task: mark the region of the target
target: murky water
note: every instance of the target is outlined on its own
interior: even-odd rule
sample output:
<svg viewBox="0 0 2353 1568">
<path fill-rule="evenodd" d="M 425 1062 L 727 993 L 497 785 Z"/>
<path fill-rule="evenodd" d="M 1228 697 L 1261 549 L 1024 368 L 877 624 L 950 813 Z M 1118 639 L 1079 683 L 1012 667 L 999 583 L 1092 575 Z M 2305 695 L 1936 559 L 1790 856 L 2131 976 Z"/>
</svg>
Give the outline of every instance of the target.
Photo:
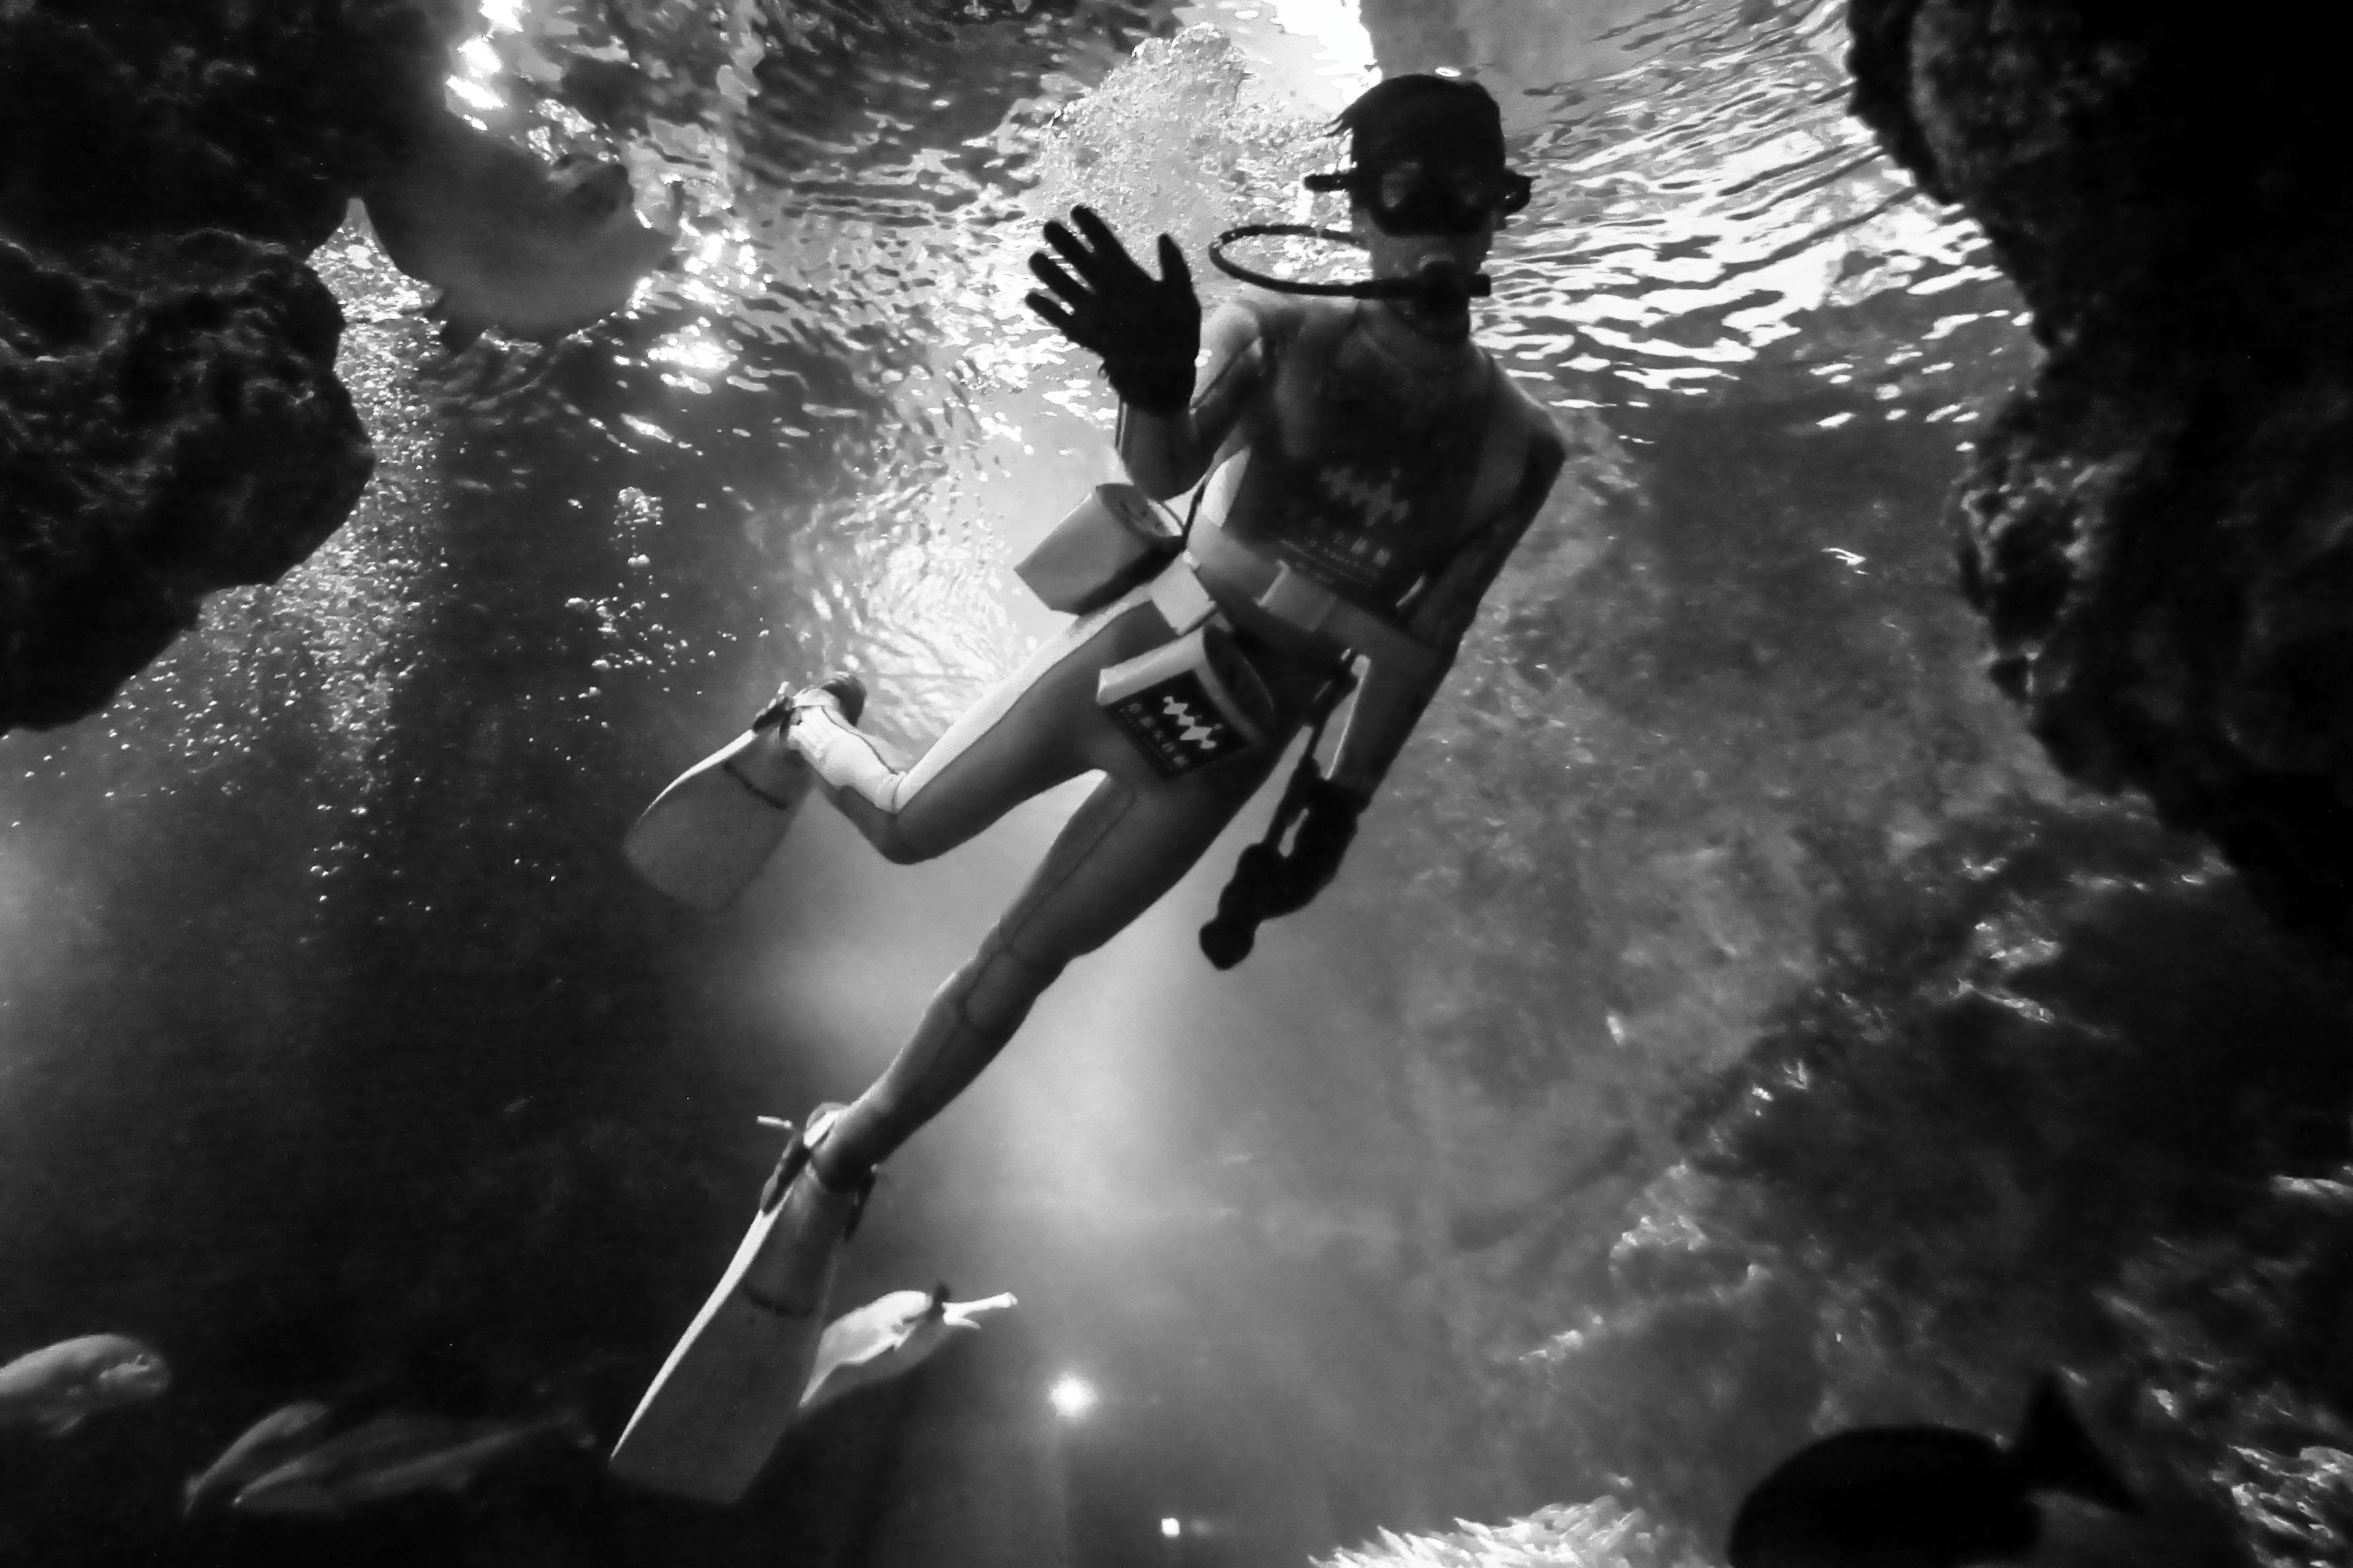
<svg viewBox="0 0 2353 1568">
<path fill-rule="evenodd" d="M 1506 1446 L 1576 1286 L 1567 1237 L 1603 1228 L 1660 1145 L 1674 1085 L 1736 1057 L 1767 1007 L 1813 974 L 1825 837 L 1892 858 L 2000 791 L 2052 785 L 1980 679 L 1936 514 L 1972 423 L 2029 363 L 2017 302 L 1971 230 L 1914 195 L 1845 115 L 1836 4 L 1380 8 L 1297 3 L 509 4 L 453 62 L 452 100 L 546 152 L 617 141 L 651 216 L 676 187 L 682 258 L 622 316 L 559 345 L 443 353 L 358 218 L 312 259 L 346 306 L 343 369 L 378 446 L 377 479 L 346 528 L 281 584 L 235 595 L 98 720 L 0 746 L 0 1350 L 104 1327 L 151 1337 L 180 1370 L 167 1409 L 21 1458 L 50 1500 L 11 1524 L 30 1549 L 188 1560 L 967 1563 L 1293 1562 L 1371 1535 L 1560 1501 L 1559 1482 Z M 1167 228 L 1196 258 L 1223 226 L 1323 216 L 1296 179 L 1335 157 L 1322 125 L 1385 67 L 1465 68 L 1494 86 L 1537 198 L 1498 245 L 1480 336 L 1571 435 L 1573 461 L 1334 894 L 1221 978 L 1191 941 L 1261 805 L 1159 910 L 1068 975 L 986 1080 L 891 1167 L 838 1299 L 948 1279 L 960 1297 L 1014 1290 L 1021 1308 L 912 1384 L 796 1447 L 744 1516 L 696 1518 L 610 1499 L 478 1502 L 372 1536 L 176 1529 L 174 1484 L 273 1403 L 372 1381 L 477 1410 L 579 1404 L 609 1433 L 725 1258 L 773 1150 L 753 1119 L 860 1088 L 994 916 L 1075 797 L 1059 791 L 940 863 L 894 869 L 817 811 L 739 911 L 707 921 L 662 904 L 617 861 L 618 834 L 662 780 L 734 731 L 776 686 L 847 665 L 875 688 L 871 729 L 920 747 L 1052 627 L 1006 567 L 1113 464 L 1108 389 L 1019 304 L 1040 219 L 1083 198 L 1132 237 Z"/>
</svg>

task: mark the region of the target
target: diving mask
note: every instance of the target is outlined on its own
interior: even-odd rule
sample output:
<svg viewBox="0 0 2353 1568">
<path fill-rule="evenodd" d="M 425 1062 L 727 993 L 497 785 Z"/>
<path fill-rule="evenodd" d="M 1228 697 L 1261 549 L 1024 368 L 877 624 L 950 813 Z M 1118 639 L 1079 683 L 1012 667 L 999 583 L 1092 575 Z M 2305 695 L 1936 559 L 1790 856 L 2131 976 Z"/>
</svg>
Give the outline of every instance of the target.
<svg viewBox="0 0 2353 1568">
<path fill-rule="evenodd" d="M 1402 159 L 1374 165 L 1306 176 L 1306 188 L 1321 193 L 1343 191 L 1366 206 L 1379 227 L 1391 235 L 1460 235 L 1476 232 L 1484 223 L 1514 215 L 1528 205 L 1533 184 L 1526 175 L 1499 167 Z"/>
</svg>

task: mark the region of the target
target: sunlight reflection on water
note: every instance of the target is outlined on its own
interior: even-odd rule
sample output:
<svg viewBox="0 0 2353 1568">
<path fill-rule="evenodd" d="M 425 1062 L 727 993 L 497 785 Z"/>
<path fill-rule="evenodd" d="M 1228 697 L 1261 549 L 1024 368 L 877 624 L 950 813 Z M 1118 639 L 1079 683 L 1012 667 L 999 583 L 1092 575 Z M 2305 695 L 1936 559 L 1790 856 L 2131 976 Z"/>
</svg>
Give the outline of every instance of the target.
<svg viewBox="0 0 2353 1568">
<path fill-rule="evenodd" d="M 1166 226 L 1186 243 L 1211 302 L 1232 288 L 1202 263 L 1207 238 L 1235 221 L 1340 217 L 1334 198 L 1305 198 L 1297 176 L 1336 161 L 1324 124 L 1371 73 L 1362 25 L 1335 0 L 1160 5 L 1093 1 L 1051 14 L 950 21 L 738 0 L 691 27 L 669 8 L 548 4 L 499 5 L 453 61 L 452 103 L 549 153 L 619 146 L 649 218 L 681 197 L 680 267 L 644 284 L 633 316 L 549 350 L 487 347 L 450 365 L 404 323 L 421 295 L 353 230 L 316 258 L 353 316 L 343 365 L 371 419 L 404 521 L 380 539 L 363 519 L 280 585 L 223 595 L 205 628 L 125 696 L 176 713 L 182 763 L 235 752 L 234 735 L 201 721 L 207 703 L 266 711 L 272 700 L 236 689 L 282 666 L 346 689 L 345 713 L 398 662 L 386 644 L 432 531 L 430 485 L 399 445 L 435 442 L 415 414 L 429 399 L 450 435 L 521 422 L 577 425 L 578 437 L 722 476 L 747 609 L 776 632 L 754 670 L 642 591 L 680 573 L 708 573 L 712 531 L 652 530 L 641 574 L 602 601 L 619 637 L 687 651 L 741 702 L 777 679 L 844 664 L 877 676 L 892 696 L 876 721 L 904 742 L 927 739 L 1051 626 L 1003 570 L 1085 483 L 1109 476 L 1110 400 L 1095 374 L 1020 305 L 1039 219 L 1084 198 L 1134 237 Z M 1974 230 L 1916 196 L 1844 111 L 1836 0 L 1778 9 L 1682 1 L 1614 26 L 1471 40 L 1467 66 L 1497 82 L 1537 197 L 1501 239 L 1481 334 L 1528 389 L 1563 412 L 1633 408 L 1768 379 L 1834 395 L 1820 421 L 1969 418 L 2009 379 L 2017 308 Z M 557 384 L 603 354 L 625 387 L 596 408 Z M 1276 259 L 1314 276 L 1345 271 L 1349 258 L 1303 247 Z M 1599 62 L 1611 73 L 1512 85 Z M 600 105 L 600 132 L 559 94 Z M 1188 23 L 1183 40 L 1134 43 Z"/>
</svg>

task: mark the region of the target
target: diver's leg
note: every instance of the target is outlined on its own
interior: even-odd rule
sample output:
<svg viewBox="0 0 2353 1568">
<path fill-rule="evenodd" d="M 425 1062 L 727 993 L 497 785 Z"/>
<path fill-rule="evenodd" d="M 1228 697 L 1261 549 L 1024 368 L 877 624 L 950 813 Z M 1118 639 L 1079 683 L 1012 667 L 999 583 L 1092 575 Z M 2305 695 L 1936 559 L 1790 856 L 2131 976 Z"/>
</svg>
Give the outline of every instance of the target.
<svg viewBox="0 0 2353 1568">
<path fill-rule="evenodd" d="M 887 1156 L 974 1079 L 1014 1033 L 1035 1000 L 1071 959 L 1103 945 L 1182 878 L 1261 783 L 1280 752 L 1279 743 L 1170 781 L 1152 777 L 1133 752 L 1092 793 L 1063 830 L 1014 905 L 987 935 L 975 956 L 935 994 L 913 1036 L 873 1085 L 837 1119 L 814 1156 L 821 1179 L 846 1188 Z"/>
<path fill-rule="evenodd" d="M 957 720 L 913 768 L 898 769 L 829 700 L 811 695 L 796 707 L 788 742 L 810 764 L 820 789 L 885 857 L 902 864 L 933 858 L 972 837 L 1019 802 L 1103 763 L 1098 756 L 1104 722 L 1093 700 L 1099 670 L 1144 651 L 1166 635 L 1166 624 L 1139 594 L 1101 615 L 1082 620 L 1039 652 L 1026 667 Z"/>
</svg>

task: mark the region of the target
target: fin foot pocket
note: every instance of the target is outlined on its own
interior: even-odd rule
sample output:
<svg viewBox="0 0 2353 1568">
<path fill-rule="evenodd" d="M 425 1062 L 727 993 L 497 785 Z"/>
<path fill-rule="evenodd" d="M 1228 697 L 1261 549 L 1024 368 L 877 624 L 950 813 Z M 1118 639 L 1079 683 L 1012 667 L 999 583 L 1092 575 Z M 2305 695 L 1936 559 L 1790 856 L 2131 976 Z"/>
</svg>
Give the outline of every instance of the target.
<svg viewBox="0 0 2353 1568">
<path fill-rule="evenodd" d="M 787 721 L 795 710 L 814 705 L 821 696 L 829 697 L 848 724 L 858 725 L 869 696 L 863 681 L 853 673 L 834 670 L 813 687 L 797 688 L 788 683 L 781 688 L 754 719 L 750 727 L 756 731 Z"/>
<path fill-rule="evenodd" d="M 860 679 L 853 673 L 838 671 L 830 674 L 819 686 L 818 689 L 830 693 L 835 699 L 846 721 L 852 725 L 860 723 L 868 697 L 867 689 Z"/>
<path fill-rule="evenodd" d="M 816 1144 L 822 1142 L 834 1119 L 848 1108 L 837 1102 L 825 1102 L 813 1110 L 800 1131 L 796 1131 L 763 1188 L 758 1212 L 768 1213 L 778 1205 L 804 1169 L 808 1169 L 811 1180 L 825 1194 L 855 1201 L 842 1240 L 853 1236 L 875 1182 L 875 1173 L 870 1170 L 845 1187 L 838 1186 L 813 1167 L 812 1154 Z"/>
</svg>

